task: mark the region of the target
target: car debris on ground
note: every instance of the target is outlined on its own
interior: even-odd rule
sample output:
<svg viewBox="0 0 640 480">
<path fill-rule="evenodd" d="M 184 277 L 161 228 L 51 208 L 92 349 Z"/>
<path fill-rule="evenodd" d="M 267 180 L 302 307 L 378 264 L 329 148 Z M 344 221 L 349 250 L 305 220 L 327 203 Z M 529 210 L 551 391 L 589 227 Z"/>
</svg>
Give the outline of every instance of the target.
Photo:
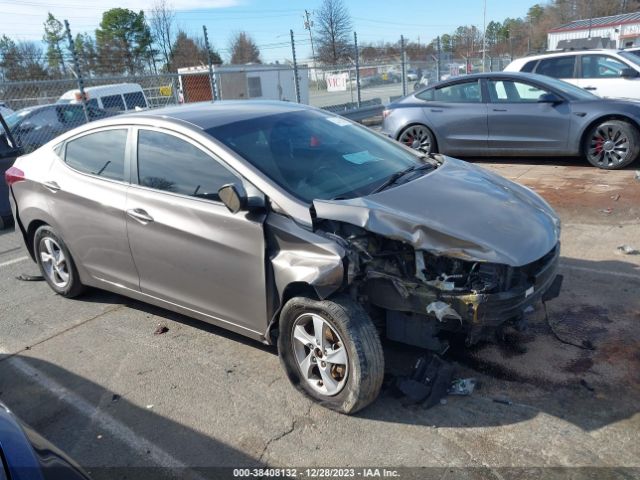
<svg viewBox="0 0 640 480">
<path fill-rule="evenodd" d="M 169 327 L 163 324 L 158 324 L 156 330 L 154 331 L 154 335 L 161 335 L 169 331 Z"/>
<path fill-rule="evenodd" d="M 620 254 L 631 255 L 636 255 L 640 254 L 640 250 L 637 249 L 627 244 L 622 244 L 624 245 L 619 245 L 616 249 L 616 253 Z"/>
</svg>

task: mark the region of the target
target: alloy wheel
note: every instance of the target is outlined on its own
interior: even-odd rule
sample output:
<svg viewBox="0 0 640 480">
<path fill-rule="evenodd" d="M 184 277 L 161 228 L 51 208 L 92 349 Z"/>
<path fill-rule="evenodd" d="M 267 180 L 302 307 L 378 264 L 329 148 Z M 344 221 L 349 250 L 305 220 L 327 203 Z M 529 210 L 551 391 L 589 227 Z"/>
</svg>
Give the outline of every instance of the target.
<svg viewBox="0 0 640 480">
<path fill-rule="evenodd" d="M 432 142 L 430 133 L 426 127 L 419 125 L 411 126 L 403 132 L 400 138 L 400 142 L 411 148 L 421 151 L 425 153 L 430 153 L 432 149 Z"/>
<path fill-rule="evenodd" d="M 345 386 L 348 373 L 348 356 L 344 343 L 335 329 L 321 316 L 313 313 L 306 313 L 301 315 L 295 320 L 292 335 L 292 341 L 295 357 L 302 376 L 311 388 L 322 395 L 333 396 L 339 393 Z"/>
<path fill-rule="evenodd" d="M 57 287 L 61 289 L 66 288 L 70 280 L 70 276 L 66 257 L 60 245 L 52 238 L 47 236 L 40 241 L 39 253 L 44 271 L 50 281 Z"/>
<path fill-rule="evenodd" d="M 591 138 L 588 150 L 588 155 L 592 162 L 602 166 L 611 167 L 618 165 L 626 160 L 630 151 L 630 141 L 626 133 L 620 128 L 613 125 L 604 125 L 596 129 Z"/>
</svg>

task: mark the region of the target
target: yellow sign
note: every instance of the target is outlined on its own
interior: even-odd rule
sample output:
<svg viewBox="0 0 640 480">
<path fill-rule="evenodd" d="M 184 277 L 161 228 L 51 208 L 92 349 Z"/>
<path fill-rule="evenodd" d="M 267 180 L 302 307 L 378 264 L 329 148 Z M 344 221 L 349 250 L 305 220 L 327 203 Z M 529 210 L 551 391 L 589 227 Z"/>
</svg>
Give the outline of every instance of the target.
<svg viewBox="0 0 640 480">
<path fill-rule="evenodd" d="M 172 86 L 170 85 L 166 85 L 168 86 L 161 86 L 159 89 L 159 94 L 162 96 L 171 96 L 172 94 Z"/>
</svg>

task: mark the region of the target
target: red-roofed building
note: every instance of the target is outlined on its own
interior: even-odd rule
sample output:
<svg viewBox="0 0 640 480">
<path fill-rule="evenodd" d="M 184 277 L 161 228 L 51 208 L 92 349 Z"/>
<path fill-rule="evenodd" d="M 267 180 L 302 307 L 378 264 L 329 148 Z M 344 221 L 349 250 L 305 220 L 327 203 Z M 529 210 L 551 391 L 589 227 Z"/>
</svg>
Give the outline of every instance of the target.
<svg viewBox="0 0 640 480">
<path fill-rule="evenodd" d="M 640 12 L 631 13 L 590 19 L 577 20 L 553 29 L 548 32 L 548 50 L 562 49 L 562 42 L 590 38 L 596 38 L 609 39 L 614 48 L 622 48 L 636 46 L 640 46 Z"/>
</svg>

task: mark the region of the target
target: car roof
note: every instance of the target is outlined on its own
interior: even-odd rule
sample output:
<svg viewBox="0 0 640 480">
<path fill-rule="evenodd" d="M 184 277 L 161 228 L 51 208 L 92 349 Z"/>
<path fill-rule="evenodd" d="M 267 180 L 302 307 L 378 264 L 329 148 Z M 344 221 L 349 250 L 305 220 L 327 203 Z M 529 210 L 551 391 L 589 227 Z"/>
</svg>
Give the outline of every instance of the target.
<svg viewBox="0 0 640 480">
<path fill-rule="evenodd" d="M 301 111 L 311 107 L 291 102 L 277 101 L 249 100 L 226 100 L 228 101 L 202 102 L 129 113 L 118 115 L 118 120 L 125 121 L 129 118 L 151 119 L 158 118 L 176 120 L 189 123 L 205 130 L 222 125 L 274 114 Z"/>
<path fill-rule="evenodd" d="M 499 72 L 490 72 L 467 74 L 460 75 L 446 79 L 436 83 L 429 85 L 426 89 L 432 88 L 444 85 L 451 84 L 467 80 L 490 78 L 513 78 L 525 80 L 534 80 L 543 82 L 549 78 L 542 75 L 516 71 L 501 71 Z"/>
</svg>

